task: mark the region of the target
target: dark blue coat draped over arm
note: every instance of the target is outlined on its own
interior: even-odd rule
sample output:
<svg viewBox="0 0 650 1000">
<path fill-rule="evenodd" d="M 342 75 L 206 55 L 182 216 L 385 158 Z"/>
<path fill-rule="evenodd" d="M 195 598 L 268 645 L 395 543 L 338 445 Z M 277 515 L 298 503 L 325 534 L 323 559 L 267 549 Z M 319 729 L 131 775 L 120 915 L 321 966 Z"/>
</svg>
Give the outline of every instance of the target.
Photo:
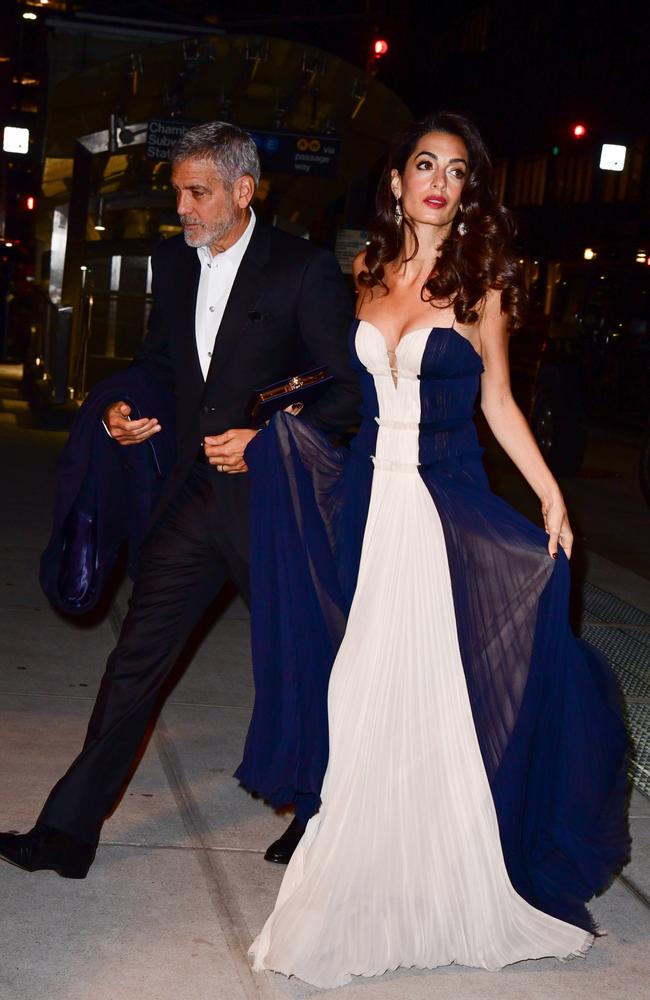
<svg viewBox="0 0 650 1000">
<path fill-rule="evenodd" d="M 73 614 L 87 613 L 97 604 L 122 543 L 128 538 L 128 571 L 131 578 L 136 574 L 138 550 L 146 532 L 152 511 L 159 497 L 166 476 L 174 462 L 175 443 L 173 397 L 169 391 L 136 366 L 103 380 L 92 389 L 76 417 L 57 468 L 52 536 L 41 558 L 40 583 L 47 597 L 58 610 Z M 162 428 L 154 437 L 138 445 L 122 446 L 110 438 L 101 421 L 105 408 L 118 400 L 128 401 L 134 418 L 156 415 Z"/>
</svg>

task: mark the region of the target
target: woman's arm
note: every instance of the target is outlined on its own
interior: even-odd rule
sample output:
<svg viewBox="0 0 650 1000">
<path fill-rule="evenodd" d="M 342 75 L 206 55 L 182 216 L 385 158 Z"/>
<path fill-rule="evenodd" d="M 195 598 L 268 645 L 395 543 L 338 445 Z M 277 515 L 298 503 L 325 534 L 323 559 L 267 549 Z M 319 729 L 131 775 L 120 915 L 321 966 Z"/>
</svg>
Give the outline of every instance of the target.
<svg viewBox="0 0 650 1000">
<path fill-rule="evenodd" d="M 558 485 L 545 462 L 523 415 L 512 396 L 509 371 L 507 318 L 500 308 L 500 292 L 491 289 L 486 298 L 479 322 L 479 329 L 484 370 L 481 383 L 481 408 L 496 439 L 517 467 L 540 500 L 546 530 L 549 535 L 548 551 L 556 559 L 558 540 L 568 558 L 571 553 L 573 538 L 563 498 Z"/>
</svg>

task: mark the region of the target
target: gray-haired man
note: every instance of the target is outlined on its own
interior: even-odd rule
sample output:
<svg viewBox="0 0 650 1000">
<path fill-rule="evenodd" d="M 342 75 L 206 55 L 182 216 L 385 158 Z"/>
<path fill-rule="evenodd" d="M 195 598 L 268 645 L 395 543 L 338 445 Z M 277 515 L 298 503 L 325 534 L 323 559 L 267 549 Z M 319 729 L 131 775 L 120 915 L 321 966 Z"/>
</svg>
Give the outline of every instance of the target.
<svg viewBox="0 0 650 1000">
<path fill-rule="evenodd" d="M 357 382 L 348 357 L 347 334 L 352 318 L 351 303 L 333 255 L 257 222 L 250 206 L 259 178 L 259 162 L 253 140 L 236 126 L 214 123 L 193 128 L 180 142 L 172 155 L 172 177 L 183 234 L 159 245 L 153 254 L 154 299 L 147 336 L 135 362 L 174 390 L 177 407 L 177 458 L 141 552 L 139 574 L 118 644 L 108 661 L 82 751 L 50 794 L 34 829 L 27 834 L 0 834 L 0 856 L 27 870 L 52 869 L 67 877 L 84 878 L 92 862 L 104 818 L 113 808 L 129 776 L 161 690 L 189 636 L 211 601 L 230 577 L 248 601 L 248 481 L 244 450 L 254 435 L 247 408 L 253 391 L 312 365 L 327 365 L 334 378 L 331 389 L 300 416 L 329 432 L 349 427 L 358 406 Z M 128 404 L 118 400 L 103 415 L 109 432 L 122 446 L 138 445 L 161 430 L 155 414 L 130 421 Z M 310 793 L 297 801 L 297 817 L 283 838 L 266 853 L 269 860 L 287 861 L 318 798 Z"/>
</svg>

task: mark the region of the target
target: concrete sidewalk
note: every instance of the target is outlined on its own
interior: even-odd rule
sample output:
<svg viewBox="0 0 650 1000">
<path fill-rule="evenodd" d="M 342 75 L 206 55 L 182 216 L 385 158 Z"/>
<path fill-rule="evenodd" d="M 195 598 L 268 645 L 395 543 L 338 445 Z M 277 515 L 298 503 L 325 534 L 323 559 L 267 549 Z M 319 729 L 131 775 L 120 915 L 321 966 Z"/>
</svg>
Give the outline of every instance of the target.
<svg viewBox="0 0 650 1000">
<path fill-rule="evenodd" d="M 240 789 L 231 776 L 239 761 L 252 703 L 247 613 L 235 599 L 204 638 L 187 671 L 169 699 L 139 769 L 119 809 L 106 825 L 95 865 L 85 881 L 64 880 L 51 873 L 28 874 L 0 864 L 2 958 L 0 972 L 0 1000 L 264 1000 L 311 997 L 322 992 L 296 981 L 250 971 L 245 952 L 273 905 L 284 869 L 264 862 L 263 850 L 288 823 Z M 38 559 L 49 534 L 53 469 L 65 435 L 36 430 L 9 379 L 13 373 L 1 370 L 0 446 L 4 483 L 0 529 L 0 617 L 3 625 L 0 646 L 0 829 L 29 829 L 48 791 L 80 748 L 103 665 L 115 639 L 128 590 L 121 590 L 110 614 L 93 627 L 64 620 L 50 609 L 37 585 Z M 360 980 L 330 994 L 363 1000 L 524 1000 L 528 998 L 639 998 L 648 996 L 650 925 L 650 801 L 635 791 L 631 814 L 635 860 L 592 909 L 606 936 L 599 938 L 587 958 L 563 964 L 552 960 L 523 963 L 496 974 L 453 967 L 427 972 L 403 970 L 376 980 Z M 649 587 L 644 581 L 599 559 L 594 563 L 592 584 L 650 611 Z"/>
</svg>

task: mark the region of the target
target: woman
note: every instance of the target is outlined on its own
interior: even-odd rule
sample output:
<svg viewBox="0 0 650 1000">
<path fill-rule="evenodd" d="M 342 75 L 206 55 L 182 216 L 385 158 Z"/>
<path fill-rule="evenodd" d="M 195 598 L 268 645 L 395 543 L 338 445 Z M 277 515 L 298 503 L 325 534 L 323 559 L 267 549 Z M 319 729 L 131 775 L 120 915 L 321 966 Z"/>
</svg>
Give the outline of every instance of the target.
<svg viewBox="0 0 650 1000">
<path fill-rule="evenodd" d="M 351 344 L 364 389 L 364 418 L 348 463 L 299 420 L 284 414 L 248 448 L 247 460 L 266 490 L 275 592 L 289 601 L 287 636 L 257 635 L 255 656 L 313 657 L 313 647 L 330 651 L 319 630 L 336 648 L 337 615 L 347 616 L 329 685 L 330 754 L 319 813 L 310 822 L 287 870 L 275 908 L 251 949 L 256 969 L 272 969 L 322 987 L 337 987 L 354 975 L 376 975 L 399 966 L 434 967 L 451 963 L 494 969 L 525 959 L 585 955 L 595 930 L 584 904 L 626 858 L 628 845 L 623 805 L 626 742 L 608 666 L 571 635 L 567 622 L 568 568 L 572 536 L 562 495 L 509 391 L 508 330 L 520 322 L 523 293 L 511 250 L 512 222 L 490 193 L 488 156 L 477 130 L 463 117 L 441 113 L 411 127 L 396 143 L 379 186 L 376 233 L 355 267 L 360 302 Z M 540 498 L 547 536 L 489 492 L 471 417 L 480 382 L 482 412 L 496 437 Z M 256 754 L 253 724 L 242 775 Z M 300 538 L 306 547 L 308 570 L 299 575 Z"/>
</svg>

